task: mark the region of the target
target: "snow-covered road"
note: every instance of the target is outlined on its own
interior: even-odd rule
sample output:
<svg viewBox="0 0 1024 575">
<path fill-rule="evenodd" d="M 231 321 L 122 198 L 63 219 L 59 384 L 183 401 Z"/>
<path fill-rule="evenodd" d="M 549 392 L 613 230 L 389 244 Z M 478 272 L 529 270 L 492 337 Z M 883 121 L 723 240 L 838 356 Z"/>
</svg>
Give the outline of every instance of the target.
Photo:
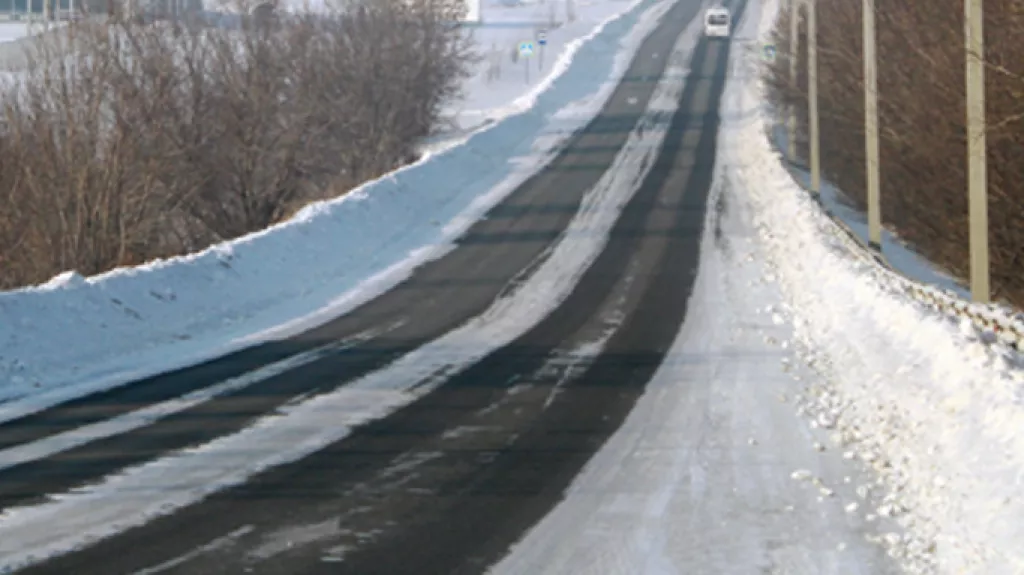
<svg viewBox="0 0 1024 575">
<path fill-rule="evenodd" d="M 28 573 L 321 573 L 409 572 L 523 574 L 895 574 L 898 563 L 915 573 L 1024 574 L 1024 508 L 1018 492 L 1024 472 L 1024 380 L 1020 356 L 901 295 L 888 277 L 834 232 L 779 162 L 768 142 L 756 47 L 773 22 L 777 0 L 750 0 L 732 45 L 699 40 L 699 0 L 604 1 L 552 36 L 553 74 L 528 85 L 479 81 L 480 103 L 451 110 L 461 128 L 492 116 L 493 127 L 339 201 L 314 206 L 287 224 L 192 256 L 90 279 L 68 276 L 41 287 L 0 297 L 0 568 L 35 562 Z M 247 351 L 92 396 L 119 383 L 261 342 Z M 93 328 L 64 330 L 69 313 Z M 494 43 L 520 37 L 502 27 Z"/>
<path fill-rule="evenodd" d="M 764 265 L 756 232 L 734 191 L 718 186 L 706 232 L 700 271 L 682 331 L 629 418 L 581 473 L 562 502 L 492 571 L 492 575 L 599 573 L 603 575 L 722 574 L 772 573 L 798 575 L 880 575 L 897 572 L 884 550 L 866 537 L 881 534 L 882 524 L 867 522 L 859 511 L 871 505 L 855 492 L 874 479 L 831 446 L 824 430 L 813 430 L 797 415 L 800 381 L 813 377 L 794 354 L 792 329 L 771 312 L 784 301 Z"/>
<path fill-rule="evenodd" d="M 266 468 L 296 461 L 346 437 L 354 427 L 381 417 L 415 401 L 497 349 L 507 346 L 559 307 L 603 249 L 622 208 L 639 188 L 666 135 L 667 121 L 679 106 L 678 98 L 687 77 L 684 63 L 700 36 L 696 19 L 683 33 L 669 54 L 677 56 L 653 91 L 647 111 L 638 120 L 617 157 L 585 197 L 563 236 L 537 268 L 508 296 L 499 299 L 479 316 L 380 370 L 330 393 L 294 406 L 286 406 L 248 428 L 177 456 L 162 458 L 119 474 L 70 496 L 45 505 L 9 512 L 0 525 L 0 567 L 27 561 L 28 557 L 65 552 L 92 540 L 142 525 L 230 486 L 239 485 Z M 205 389 L 196 400 L 178 399 L 148 408 L 153 415 L 145 416 L 138 411 L 0 452 L 0 470 L 29 461 L 39 460 L 112 436 L 126 434 L 221 395 L 232 393 L 323 358 L 322 350 L 316 349 L 225 383 L 216 395 Z M 656 14 L 664 14 L 672 5 L 666 2 Z M 109 501 L 99 510 L 96 501 Z M 601 352 L 596 347 L 588 356 Z"/>
<path fill-rule="evenodd" d="M 490 575 L 524 575 L 586 573 L 609 575 L 729 574 L 880 575 L 900 572 L 883 547 L 870 542 L 899 527 L 890 522 L 867 521 L 863 510 L 872 508 L 873 500 L 857 494 L 873 484 L 875 475 L 847 458 L 831 442 L 826 429 L 813 429 L 798 413 L 803 385 L 819 377 L 800 363 L 792 326 L 775 311 L 786 305 L 763 251 L 746 190 L 733 188 L 736 179 L 726 178 L 729 162 L 718 162 L 697 278 L 684 326 L 631 414 L 572 484 L 565 499 L 490 571 Z M 732 53 L 730 91 L 739 93 L 755 71 L 749 54 L 738 50 Z M 762 7 L 753 2 L 737 35 L 756 36 Z M 727 99 L 722 110 L 725 132 L 745 124 L 742 113 Z"/>
</svg>

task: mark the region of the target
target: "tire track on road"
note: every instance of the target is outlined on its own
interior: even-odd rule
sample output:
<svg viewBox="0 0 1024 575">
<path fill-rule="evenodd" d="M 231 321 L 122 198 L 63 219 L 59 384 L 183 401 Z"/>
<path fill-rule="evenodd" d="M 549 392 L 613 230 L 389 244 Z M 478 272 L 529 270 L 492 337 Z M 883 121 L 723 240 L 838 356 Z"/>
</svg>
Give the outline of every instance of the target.
<svg viewBox="0 0 1024 575">
<path fill-rule="evenodd" d="M 419 268 L 410 279 L 385 294 L 333 322 L 290 339 L 261 345 L 205 364 L 157 376 L 0 425 L 0 466 L 16 458 L 5 450 L 47 440 L 86 425 L 95 424 L 203 390 L 268 365 L 332 344 L 387 323 L 396 328 L 355 346 L 331 351 L 319 360 L 248 385 L 154 421 L 141 428 L 92 441 L 45 458 L 28 461 L 0 470 L 0 509 L 40 502 L 49 494 L 62 493 L 88 484 L 117 471 L 239 431 L 297 398 L 328 393 L 383 367 L 478 316 L 525 271 L 544 260 L 580 207 L 583 195 L 601 179 L 641 115 L 632 111 L 649 102 L 656 82 L 619 85 L 606 104 L 605 111 L 571 139 L 554 160 L 469 229 L 452 252 Z M 664 69 L 664 59 L 635 60 L 625 75 L 658 77 Z M 634 97 L 642 104 L 626 107 L 622 102 Z M 617 108 L 631 113 L 607 114 L 607 110 Z"/>
</svg>

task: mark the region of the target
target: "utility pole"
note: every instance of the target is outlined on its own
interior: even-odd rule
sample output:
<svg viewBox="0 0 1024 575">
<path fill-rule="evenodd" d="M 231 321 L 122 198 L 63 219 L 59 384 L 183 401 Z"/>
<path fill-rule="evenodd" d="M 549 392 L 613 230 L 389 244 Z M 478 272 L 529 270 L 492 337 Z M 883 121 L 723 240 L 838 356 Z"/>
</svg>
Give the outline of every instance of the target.
<svg viewBox="0 0 1024 575">
<path fill-rule="evenodd" d="M 988 303 L 990 299 L 987 187 L 987 150 L 986 133 L 983 24 L 983 0 L 965 0 L 966 87 L 969 214 L 970 270 L 972 300 L 979 303 Z"/>
<path fill-rule="evenodd" d="M 808 56 L 809 78 L 809 114 L 811 146 L 810 152 L 811 174 L 811 191 L 814 198 L 820 202 L 820 184 L 821 180 L 820 167 L 820 137 L 819 130 L 817 60 L 816 0 L 808 0 Z"/>
<path fill-rule="evenodd" d="M 544 63 L 545 49 L 547 41 L 547 33 L 546 29 L 541 28 L 536 35 L 539 48 L 538 70 L 543 70 Z"/>
<path fill-rule="evenodd" d="M 789 52 L 790 56 L 789 67 L 790 86 L 795 92 L 797 87 L 798 55 L 799 48 L 798 35 L 799 10 L 800 0 L 789 0 L 790 22 Z M 787 155 L 790 162 L 796 162 L 796 108 L 791 105 L 788 110 L 787 127 Z"/>
<path fill-rule="evenodd" d="M 867 205 L 869 234 L 868 243 L 870 248 L 880 253 L 882 248 L 880 193 L 878 113 L 876 36 L 874 0 L 863 0 L 863 48 L 865 119 L 865 136 L 867 183 Z"/>
<path fill-rule="evenodd" d="M 798 55 L 798 32 L 799 8 L 802 4 L 807 7 L 808 77 L 808 99 L 810 134 L 810 147 L 811 193 L 815 200 L 820 202 L 820 186 L 821 182 L 820 165 L 820 145 L 818 99 L 816 1 L 817 0 L 789 0 L 790 14 L 790 84 L 795 87 Z M 788 155 L 791 160 L 795 159 L 795 126 L 796 122 L 794 109 L 790 109 L 787 131 L 788 143 Z"/>
</svg>

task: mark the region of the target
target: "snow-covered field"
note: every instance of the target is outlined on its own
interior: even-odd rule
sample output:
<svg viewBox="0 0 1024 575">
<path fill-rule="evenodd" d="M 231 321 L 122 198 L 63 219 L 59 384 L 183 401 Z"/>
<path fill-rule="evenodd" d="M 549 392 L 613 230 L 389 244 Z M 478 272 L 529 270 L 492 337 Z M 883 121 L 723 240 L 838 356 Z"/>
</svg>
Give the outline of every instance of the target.
<svg viewBox="0 0 1024 575">
<path fill-rule="evenodd" d="M 807 388 L 800 408 L 818 424 L 833 429 L 832 437 L 847 457 L 864 461 L 881 475 L 876 490 L 889 496 L 879 508 L 864 510 L 874 516 L 894 516 L 906 529 L 906 536 L 889 538 L 892 548 L 914 572 L 1010 574 L 1024 572 L 1024 501 L 1020 498 L 1024 465 L 1024 378 L 1019 355 L 1004 346 L 985 344 L 990 338 L 926 308 L 893 288 L 891 276 L 857 255 L 853 243 L 836 235 L 834 227 L 785 170 L 765 134 L 770 122 L 758 83 L 734 80 L 722 108 L 741 120 L 725 126 L 720 144 L 728 180 L 753 215 L 765 256 L 787 299 L 772 311 L 796 324 L 796 344 L 821 376 Z"/>
<path fill-rule="evenodd" d="M 59 30 L 67 22 L 52 22 L 48 23 L 37 21 L 32 22 L 0 22 L 0 76 L 6 80 L 10 79 L 9 73 L 23 68 L 26 63 L 26 52 L 34 38 L 44 34 L 45 32 Z"/>
<path fill-rule="evenodd" d="M 15 41 L 30 34 L 30 24 L 26 23 L 4 22 L 0 22 L 0 43 Z"/>
<path fill-rule="evenodd" d="M 509 97 L 521 96 L 499 121 L 471 135 L 465 146 L 452 147 L 368 184 L 342 199 L 310 206 L 288 223 L 192 255 L 87 278 L 69 272 L 42 286 L 0 294 L 0 421 L 146 375 L 200 361 L 265 339 L 279 337 L 328 320 L 400 281 L 419 263 L 447 252 L 458 233 L 535 171 L 550 156 L 552 147 L 586 122 L 609 93 L 646 31 L 655 25 L 648 8 L 665 10 L 665 0 L 607 1 L 594 4 L 596 16 L 580 5 L 575 27 L 549 33 L 552 51 L 547 73 Z"/>
</svg>

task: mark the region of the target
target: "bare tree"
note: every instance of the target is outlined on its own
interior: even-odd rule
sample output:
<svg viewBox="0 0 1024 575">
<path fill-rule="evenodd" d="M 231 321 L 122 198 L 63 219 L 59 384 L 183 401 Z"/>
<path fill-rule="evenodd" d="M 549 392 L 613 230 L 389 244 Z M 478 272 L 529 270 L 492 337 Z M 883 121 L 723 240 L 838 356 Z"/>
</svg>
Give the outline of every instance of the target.
<svg viewBox="0 0 1024 575">
<path fill-rule="evenodd" d="M 192 250 L 259 229 L 285 218 L 307 202 L 339 194 L 410 159 L 416 141 L 429 134 L 445 103 L 457 98 L 471 58 L 467 38 L 449 24 L 464 7 L 454 0 L 377 0 L 350 4 L 344 14 L 294 14 L 243 19 L 241 30 L 210 28 L 188 18 L 174 26 L 157 23 L 145 26 L 128 19 L 80 22 L 31 49 L 22 81 L 1 90 L 5 119 L 0 125 L 0 200 L 13 207 L 0 215 L 0 288 L 42 281 L 70 268 L 86 274 Z"/>
</svg>

